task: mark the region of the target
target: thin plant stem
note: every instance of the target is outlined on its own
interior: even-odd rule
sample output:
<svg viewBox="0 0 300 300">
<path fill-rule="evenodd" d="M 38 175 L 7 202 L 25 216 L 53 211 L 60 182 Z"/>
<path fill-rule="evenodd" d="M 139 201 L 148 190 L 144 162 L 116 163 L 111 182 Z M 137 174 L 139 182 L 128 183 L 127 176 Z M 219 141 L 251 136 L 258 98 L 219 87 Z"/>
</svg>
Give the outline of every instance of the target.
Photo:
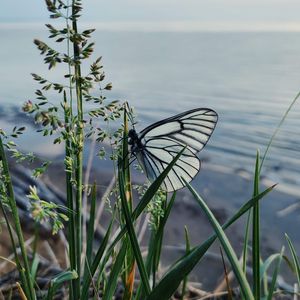
<svg viewBox="0 0 300 300">
<path fill-rule="evenodd" d="M 93 137 L 90 145 L 90 149 L 89 153 L 88 160 L 86 167 L 84 182 L 84 185 L 85 189 L 83 193 L 83 198 L 82 202 L 83 204 L 83 213 L 82 238 L 82 242 L 83 246 L 82 253 L 83 257 L 82 261 L 86 261 L 86 256 L 87 242 L 88 244 L 87 237 L 87 233 L 86 229 L 88 206 L 88 190 L 90 177 L 93 164 L 94 154 L 95 154 L 96 140 L 96 135 L 93 135 Z M 96 185 L 96 183 L 93 184 Z M 99 125 L 100 127 L 100 122 Z"/>
<path fill-rule="evenodd" d="M 0 200 L 0 207 L 5 220 L 5 221 L 12 244 L 13 254 L 15 257 L 17 267 L 20 273 L 21 280 L 23 284 L 24 289 L 26 294 L 29 295 L 29 292 L 27 283 L 26 278 L 24 274 L 24 269 L 21 264 L 19 258 L 17 251 L 17 247 L 14 238 L 13 233 L 9 220 L 2 202 Z"/>
<path fill-rule="evenodd" d="M 72 112 L 73 110 L 73 95 L 72 88 L 73 86 L 71 77 L 72 73 L 71 65 L 72 64 L 68 63 L 69 82 L 69 89 L 70 107 L 70 113 L 71 119 L 73 114 Z M 68 9 L 67 7 L 67 11 L 66 23 L 67 33 L 67 53 L 70 58 L 71 53 L 70 46 L 70 32 L 69 15 L 69 0 L 67 2 Z"/>
<path fill-rule="evenodd" d="M 82 238 L 82 204 L 83 182 L 83 149 L 84 145 L 83 122 L 83 117 L 81 79 L 81 69 L 79 59 L 80 52 L 78 43 L 75 39 L 73 42 L 73 47 L 75 66 L 74 64 L 75 74 L 76 95 L 77 101 L 77 129 L 76 136 L 77 134 L 76 165 L 76 187 L 77 185 L 76 194 L 75 216 L 76 244 L 75 246 L 76 250 L 76 270 L 78 277 L 76 280 L 76 288 L 74 294 L 75 299 L 78 299 L 80 295 L 81 262 Z M 75 35 L 78 33 L 77 26 L 77 21 L 75 15 L 75 5 L 76 1 L 74 0 L 72 2 L 72 13 L 73 17 L 72 24 L 72 28 Z"/>
<path fill-rule="evenodd" d="M 285 121 L 290 111 L 300 96 L 300 92 L 299 91 L 291 103 L 288 107 L 286 111 L 280 121 L 270 139 L 266 149 L 260 163 L 259 171 L 259 175 L 260 174 L 266 157 L 273 142 L 275 138 L 281 127 Z"/>
<path fill-rule="evenodd" d="M 5 152 L 2 139 L 0 137 L 0 160 L 2 161 L 3 171 L 4 175 L 6 179 L 6 184 L 8 196 L 9 204 L 11 211 L 19 244 L 21 251 L 25 272 L 26 283 L 28 291 L 27 297 L 32 300 L 36 299 L 36 297 L 32 279 L 31 277 L 29 264 L 23 235 L 19 217 L 18 210 L 15 199 L 14 194 L 11 178 L 9 170 L 8 163 Z"/>
<path fill-rule="evenodd" d="M 182 286 L 181 296 L 180 300 L 184 300 L 185 297 L 187 284 L 188 280 L 188 276 L 186 276 L 183 281 Z M 185 231 L 186 247 L 186 253 L 188 253 L 189 252 L 191 248 L 189 236 L 188 230 L 186 226 L 185 227 Z"/>
<path fill-rule="evenodd" d="M 70 266 L 72 270 L 76 269 L 76 256 L 75 241 L 74 222 L 75 224 L 74 215 L 73 193 L 72 182 L 72 176 L 68 170 L 66 170 L 66 194 L 67 198 L 68 216 L 69 220 L 68 227 L 68 234 L 69 254 Z M 64 109 L 66 128 L 67 133 L 70 133 L 69 121 L 71 112 L 69 107 L 67 106 L 67 102 L 66 93 L 64 93 L 64 102 L 65 104 Z M 68 138 L 65 143 L 65 153 L 66 157 L 71 157 L 71 145 L 70 138 Z M 75 286 L 75 282 L 73 279 L 70 283 L 70 299 L 72 299 L 74 291 Z"/>
<path fill-rule="evenodd" d="M 246 275 L 246 271 L 248 256 L 248 252 L 249 234 L 250 226 L 252 211 L 252 209 L 250 209 L 247 216 L 246 227 L 244 237 L 243 255 L 242 266 L 244 272 Z"/>
<path fill-rule="evenodd" d="M 66 185 L 67 201 L 67 205 L 69 209 L 69 223 L 68 230 L 69 234 L 68 236 L 69 250 L 69 254 L 70 266 L 72 270 L 76 269 L 76 260 L 75 237 L 75 228 L 73 195 L 72 179 L 72 175 L 68 172 L 66 172 Z M 71 79 L 72 71 L 71 65 L 72 64 L 68 63 L 69 85 L 69 111 L 65 111 L 65 122 L 68 127 L 68 133 L 70 133 L 70 129 L 69 124 L 70 120 L 72 120 L 73 116 L 73 93 L 72 88 L 73 84 Z M 70 12 L 69 5 L 69 0 L 68 0 L 67 5 L 68 7 L 66 11 L 67 15 L 66 19 L 67 37 L 67 53 L 70 58 L 71 53 L 70 46 L 70 35 L 69 12 Z M 65 153 L 67 158 L 71 156 L 71 143 L 70 138 L 68 138 L 65 145 L 66 147 Z M 69 294 L 70 299 L 73 299 L 74 292 L 76 281 L 72 280 L 69 284 L 70 288 L 70 296 Z M 65 93 L 65 102 L 67 105 L 67 99 Z"/>
<path fill-rule="evenodd" d="M 33 257 L 32 261 L 34 261 L 36 257 L 37 253 L 37 248 L 39 240 L 39 227 L 36 221 L 34 224 L 34 232 L 33 249 Z"/>
<path fill-rule="evenodd" d="M 253 207 L 252 222 L 252 253 L 253 275 L 253 291 L 255 299 L 260 299 L 260 243 L 260 214 L 259 203 L 255 203 Z M 256 197 L 259 193 L 259 151 L 257 151 L 255 171 L 254 182 L 254 188 L 253 197 Z"/>
<path fill-rule="evenodd" d="M 135 260 L 133 251 L 132 247 L 129 242 L 129 236 L 126 236 L 126 239 L 128 239 L 128 245 L 125 258 L 126 267 L 125 278 L 125 283 L 124 300 L 132 299 L 134 281 L 135 273 Z M 125 194 L 126 200 L 130 214 L 132 213 L 133 202 L 131 182 L 131 178 L 130 169 L 128 165 L 128 142 L 126 137 L 123 142 L 123 157 L 125 164 Z M 124 122 L 124 136 L 128 135 L 128 128 L 127 111 L 126 113 L 127 107 L 127 103 L 125 103 Z"/>
</svg>

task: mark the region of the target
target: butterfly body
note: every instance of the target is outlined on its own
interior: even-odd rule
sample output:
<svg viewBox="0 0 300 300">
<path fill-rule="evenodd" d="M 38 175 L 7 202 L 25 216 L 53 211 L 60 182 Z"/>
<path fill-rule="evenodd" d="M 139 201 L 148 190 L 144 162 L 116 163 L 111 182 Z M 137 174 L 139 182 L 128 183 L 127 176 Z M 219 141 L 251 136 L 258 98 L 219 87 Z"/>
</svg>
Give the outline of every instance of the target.
<svg viewBox="0 0 300 300">
<path fill-rule="evenodd" d="M 128 143 L 131 147 L 131 151 L 134 152 L 136 152 L 138 149 L 143 147 L 143 146 L 139 137 L 138 136 L 137 131 L 136 133 L 135 129 L 130 129 L 128 133 L 128 139 L 129 137 Z"/>
<path fill-rule="evenodd" d="M 134 129 L 130 129 L 128 133 L 128 139 L 129 137 L 128 143 L 131 147 L 131 152 L 137 159 L 139 163 L 142 167 L 145 172 L 147 177 L 151 180 L 152 180 L 156 179 L 154 178 L 147 172 L 146 163 L 144 160 L 144 147 L 137 133 Z"/>
<path fill-rule="evenodd" d="M 200 161 L 196 155 L 205 145 L 209 139 L 215 127 L 218 117 L 216 112 L 207 108 L 197 108 L 157 122 L 147 127 L 138 134 L 133 128 L 128 133 L 129 140 L 128 142 L 131 147 L 131 152 L 135 155 L 150 181 L 155 180 L 175 157 L 179 152 L 183 150 L 182 154 L 165 179 L 162 185 L 163 189 L 169 192 L 180 189 L 185 186 L 182 178 L 189 182 L 196 176 L 200 169 L 201 165 Z"/>
</svg>

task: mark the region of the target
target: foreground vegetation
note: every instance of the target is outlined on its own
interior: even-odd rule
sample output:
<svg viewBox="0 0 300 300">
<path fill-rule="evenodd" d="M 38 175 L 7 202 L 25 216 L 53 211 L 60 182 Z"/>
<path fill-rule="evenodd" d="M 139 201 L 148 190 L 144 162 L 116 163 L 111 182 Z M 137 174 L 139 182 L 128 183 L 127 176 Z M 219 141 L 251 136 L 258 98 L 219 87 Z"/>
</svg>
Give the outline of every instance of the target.
<svg viewBox="0 0 300 300">
<path fill-rule="evenodd" d="M 33 79 L 41 86 L 36 91 L 36 101 L 27 101 L 23 107 L 24 112 L 33 116 L 42 136 L 52 136 L 54 143 L 63 143 L 65 147 L 66 203 L 65 208 L 41 199 L 35 186 L 29 187 L 28 199 L 32 218 L 36 224 L 50 221 L 54 235 L 66 226 L 68 251 L 68 268 L 52 278 L 47 285 L 47 290 L 43 290 L 37 285 L 36 276 L 39 264 L 38 252 L 29 253 L 26 245 L 14 192 L 7 155 L 12 155 L 17 161 L 34 160 L 33 154 L 22 154 L 12 140 L 22 134 L 25 128 L 15 128 L 10 135 L 1 131 L 0 148 L 1 171 L 0 192 L 1 197 L 0 206 L 4 222 L 9 234 L 14 256 L 12 262 L 18 270 L 19 278 L 16 283 L 17 293 L 21 299 L 54 299 L 61 287 L 65 286 L 65 296 L 70 299 L 113 299 L 117 288 L 121 284 L 123 288 L 122 299 L 168 299 L 177 292 L 183 300 L 187 294 L 187 285 L 188 275 L 201 260 L 212 244 L 218 239 L 234 273 L 238 287 L 234 292 L 228 283 L 227 290 L 227 298 L 241 297 L 245 299 L 271 299 L 277 294 L 293 294 L 294 290 L 281 290 L 277 284 L 277 280 L 283 260 L 295 274 L 295 281 L 300 285 L 300 271 L 299 262 L 292 241 L 286 236 L 292 259 L 286 257 L 284 247 L 264 260 L 260 252 L 260 202 L 275 186 L 260 190 L 260 176 L 265 158 L 276 134 L 299 95 L 294 100 L 275 131 L 262 158 L 257 152 L 254 176 L 253 196 L 224 224 L 220 224 L 203 199 L 189 183 L 185 183 L 193 197 L 206 215 L 214 230 L 214 234 L 204 242 L 191 248 L 187 229 L 186 233 L 186 253 L 169 267 L 162 277 L 157 277 L 163 242 L 164 229 L 176 197 L 176 193 L 169 195 L 160 190 L 160 186 L 169 171 L 180 157 L 180 152 L 167 168 L 151 185 L 138 188 L 139 194 L 138 205 L 134 207 L 128 148 L 128 134 L 130 123 L 134 122 L 133 112 L 128 104 L 117 101 L 109 101 L 104 94 L 113 88 L 111 83 L 106 83 L 100 57 L 90 65 L 89 73 L 83 75 L 82 67 L 93 53 L 94 44 L 88 41 L 94 29 L 78 30 L 78 22 L 81 10 L 81 1 L 45 0 L 51 19 L 64 20 L 65 26 L 59 29 L 50 24 L 46 25 L 50 33 L 49 38 L 65 46 L 67 52 L 61 53 L 43 41 L 35 40 L 35 44 L 44 58 L 44 62 L 52 69 L 58 65 L 65 66 L 67 71 L 62 77 L 60 82 L 51 82 L 39 75 L 32 73 Z M 99 158 L 109 157 L 114 163 L 116 183 L 109 196 L 113 204 L 109 207 L 111 214 L 110 223 L 100 244 L 94 246 L 95 225 L 97 201 L 97 183 L 85 184 L 83 173 L 83 157 L 86 140 L 90 138 L 98 142 L 106 142 L 110 145 L 111 153 L 107 154 L 102 147 L 98 153 Z M 242 253 L 236 253 L 224 231 L 245 214 L 249 214 L 245 230 L 244 248 Z M 147 253 L 143 257 L 136 231 L 136 224 L 141 215 L 146 213 L 151 214 L 151 231 L 147 246 Z M 48 162 L 44 162 L 41 166 L 33 170 L 33 176 L 38 177 L 47 171 Z M 47 99 L 53 97 L 56 92 L 60 101 L 58 106 Z M 246 267 L 252 267 L 252 276 L 246 276 Z M 35 239 L 39 239 L 37 230 Z"/>
</svg>

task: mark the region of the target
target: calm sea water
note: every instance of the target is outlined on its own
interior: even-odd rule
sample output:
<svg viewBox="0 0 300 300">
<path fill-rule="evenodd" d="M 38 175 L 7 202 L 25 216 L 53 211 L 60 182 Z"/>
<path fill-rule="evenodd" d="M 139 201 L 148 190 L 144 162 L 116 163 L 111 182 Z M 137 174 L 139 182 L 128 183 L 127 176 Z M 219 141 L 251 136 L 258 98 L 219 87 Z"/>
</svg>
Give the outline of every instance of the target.
<svg viewBox="0 0 300 300">
<path fill-rule="evenodd" d="M 156 33 L 134 32 L 105 32 L 99 31 L 93 36 L 96 43 L 96 53 L 103 56 L 103 61 L 108 80 L 113 82 L 114 89 L 110 94 L 112 98 L 127 100 L 136 107 L 141 129 L 153 122 L 195 107 L 209 107 L 216 110 L 220 117 L 217 128 L 207 147 L 201 152 L 200 157 L 209 159 L 212 164 L 224 166 L 233 169 L 242 169 L 253 171 L 256 152 L 257 148 L 263 152 L 276 126 L 290 103 L 300 89 L 300 33 Z M 12 104 L 21 105 L 24 100 L 33 97 L 34 86 L 29 73 L 35 72 L 57 80 L 55 73 L 49 75 L 32 43 L 33 37 L 45 38 L 45 31 L 29 29 L 17 30 L 0 29 L 0 37 L 3 43 L 0 49 L 1 64 L 0 75 L 0 99 L 2 108 Z M 296 105 L 281 130 L 267 159 L 264 174 L 296 189 L 300 182 L 300 106 Z M 33 138 L 28 137 L 27 144 L 32 145 Z M 42 143 L 34 143 L 36 149 Z"/>
</svg>

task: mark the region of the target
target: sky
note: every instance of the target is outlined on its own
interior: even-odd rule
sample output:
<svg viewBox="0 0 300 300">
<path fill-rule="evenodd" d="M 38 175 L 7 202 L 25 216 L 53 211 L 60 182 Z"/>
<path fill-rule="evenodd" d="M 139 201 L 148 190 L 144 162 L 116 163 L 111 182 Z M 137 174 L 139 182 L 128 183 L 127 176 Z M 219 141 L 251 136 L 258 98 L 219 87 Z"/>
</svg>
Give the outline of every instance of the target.
<svg viewBox="0 0 300 300">
<path fill-rule="evenodd" d="M 173 30 L 199 30 L 203 29 L 222 30 L 230 29 L 237 30 L 300 30 L 300 0 L 294 0 L 178 0 L 83 0 L 84 6 L 83 21 L 101 26 L 107 29 L 132 29 L 159 30 L 163 28 Z M 0 24 L 11 23 L 29 24 L 43 22 L 47 21 L 48 13 L 42 0 L 11 0 L 7 1 L 2 1 L 0 13 Z"/>
</svg>

